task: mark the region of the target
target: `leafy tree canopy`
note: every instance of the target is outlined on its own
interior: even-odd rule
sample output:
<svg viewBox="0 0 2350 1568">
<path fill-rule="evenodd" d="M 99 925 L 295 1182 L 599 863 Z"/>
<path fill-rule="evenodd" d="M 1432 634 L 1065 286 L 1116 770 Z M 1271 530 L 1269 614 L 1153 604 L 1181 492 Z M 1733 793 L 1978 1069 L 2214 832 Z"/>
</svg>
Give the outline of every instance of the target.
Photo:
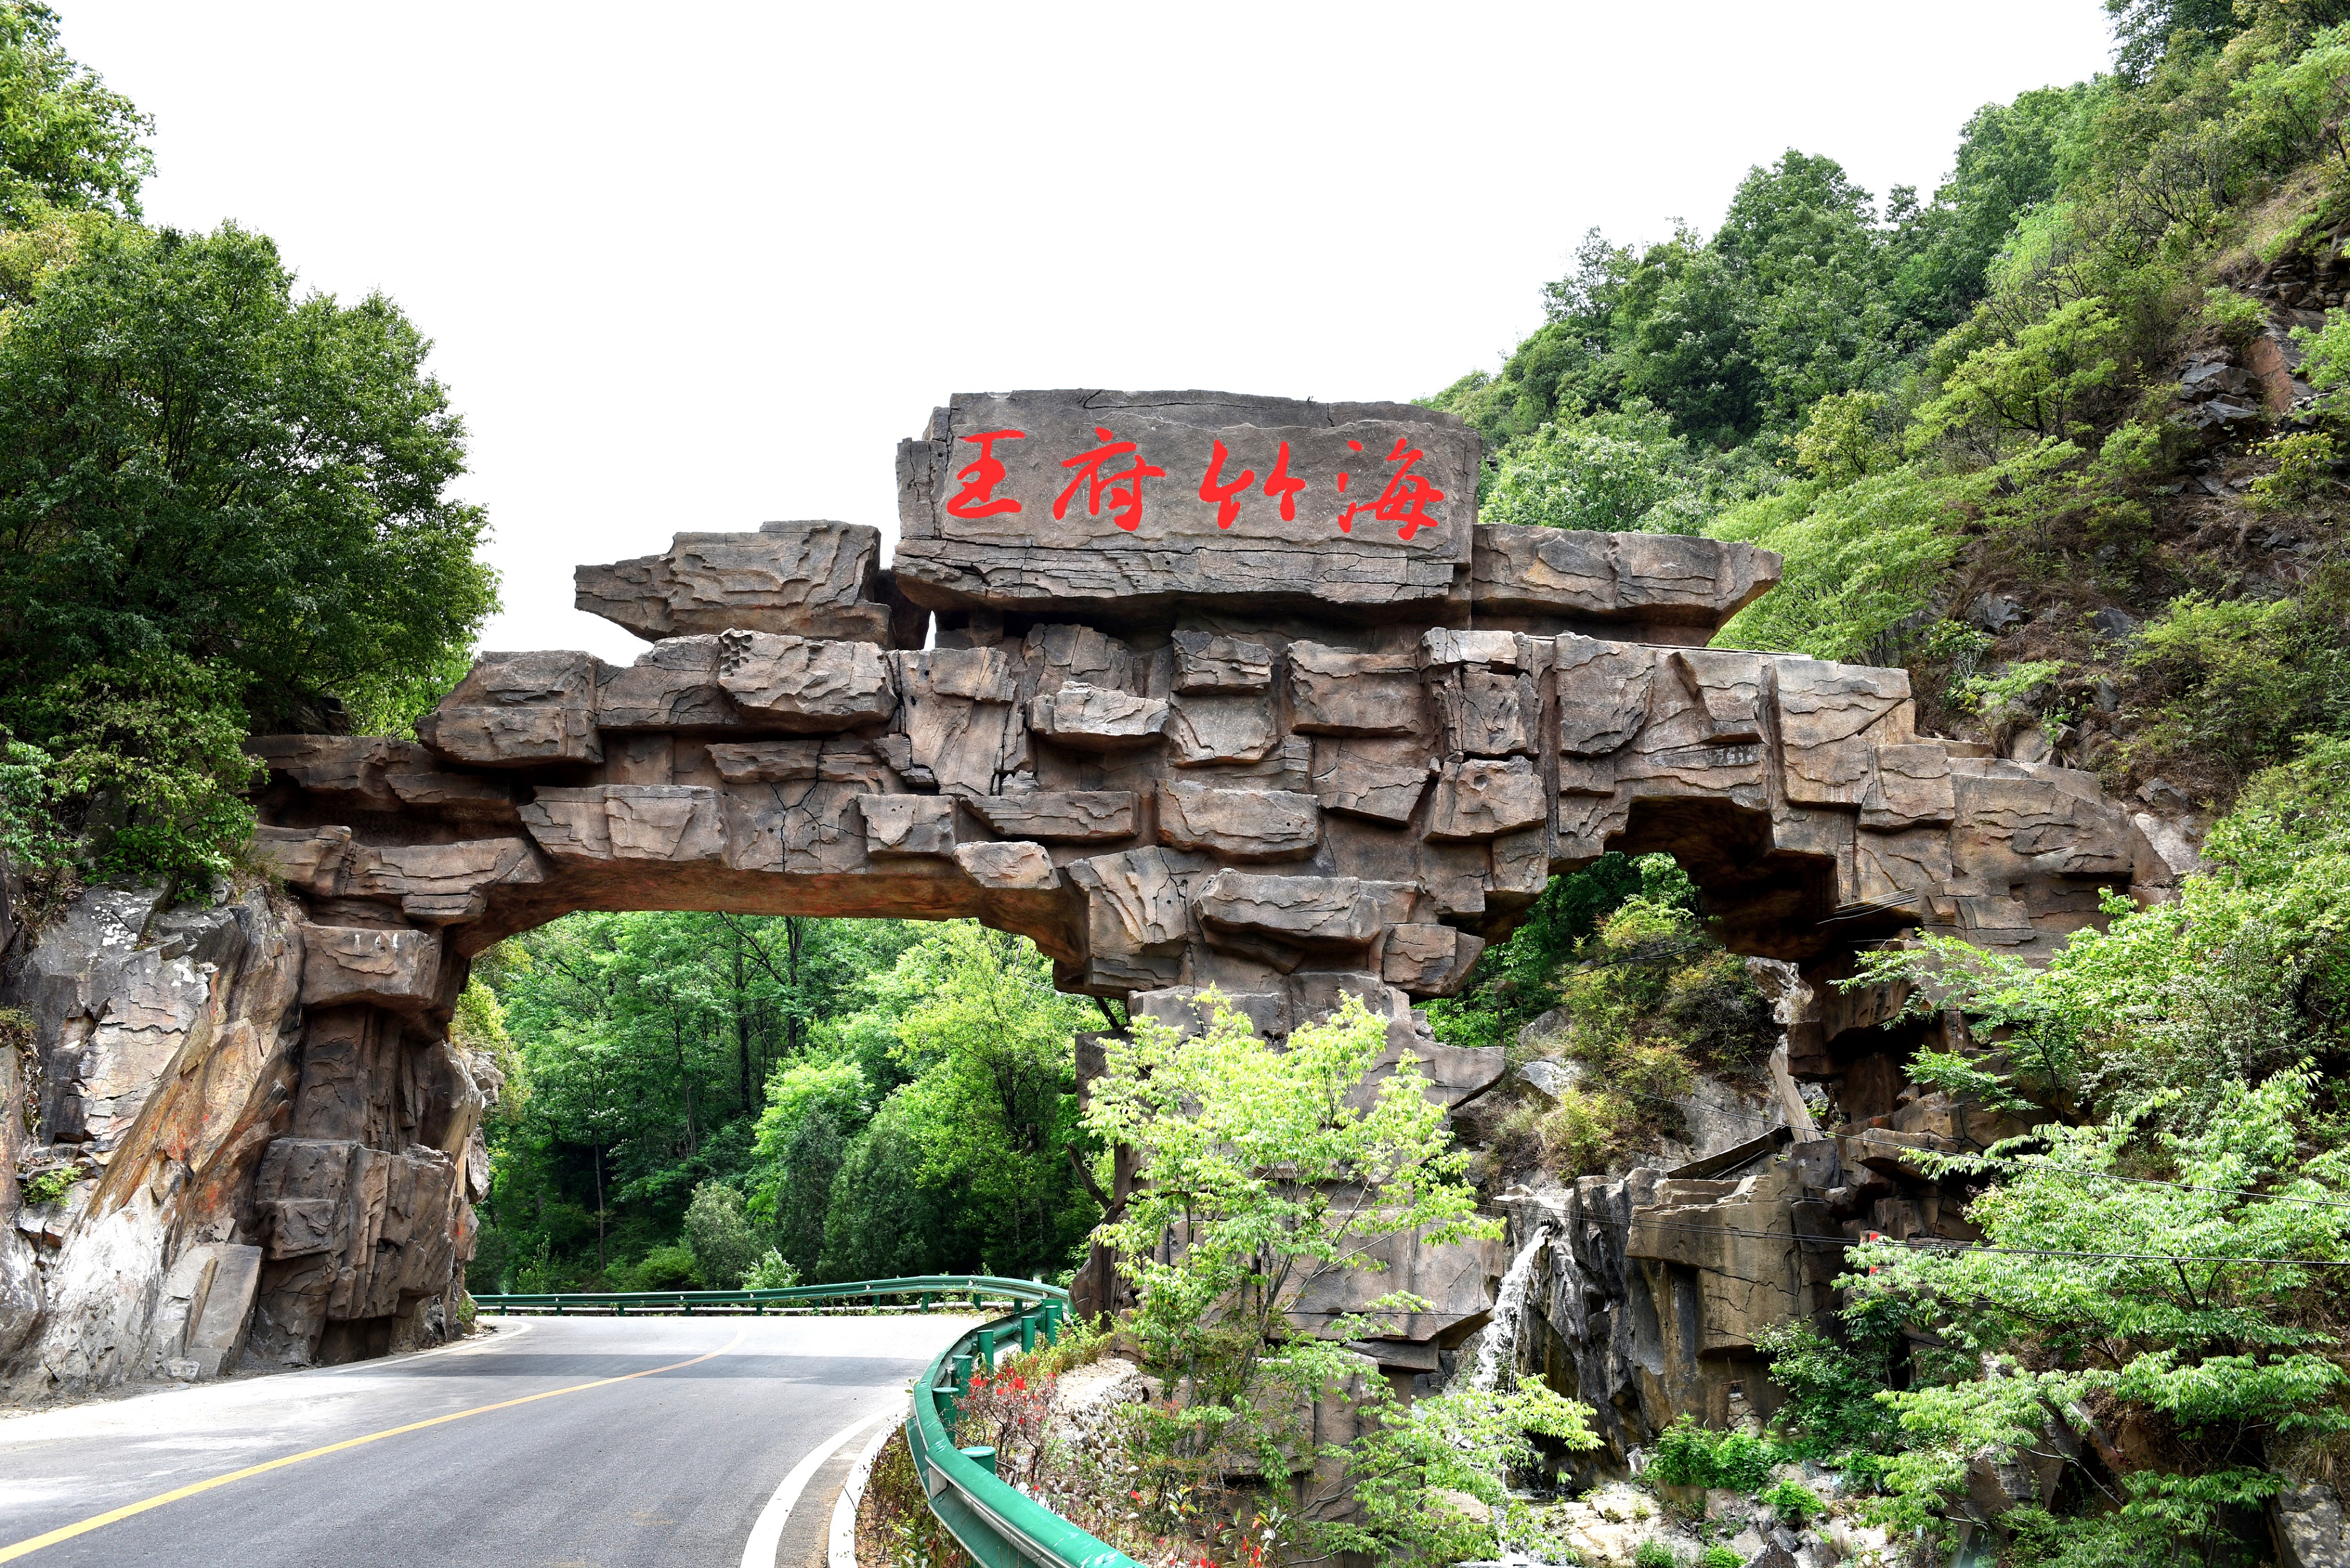
<svg viewBox="0 0 2350 1568">
<path fill-rule="evenodd" d="M 128 99 L 106 87 L 99 75 L 68 57 L 59 41 L 57 17 L 53 8 L 36 0 L 9 0 L 0 5 L 0 224 L 18 227 L 46 207 L 96 210 L 137 218 L 139 186 L 152 171 L 152 156 L 141 139 L 154 127 Z"/>
</svg>

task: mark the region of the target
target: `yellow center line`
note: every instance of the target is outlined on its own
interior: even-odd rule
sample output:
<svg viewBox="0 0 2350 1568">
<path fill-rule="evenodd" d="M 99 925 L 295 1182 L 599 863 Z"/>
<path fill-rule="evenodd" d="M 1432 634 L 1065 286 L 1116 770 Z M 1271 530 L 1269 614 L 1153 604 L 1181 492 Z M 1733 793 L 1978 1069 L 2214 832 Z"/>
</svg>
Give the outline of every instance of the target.
<svg viewBox="0 0 2350 1568">
<path fill-rule="evenodd" d="M 0 1563 L 9 1562 L 138 1514 L 247 1478 L 285 1468 L 315 1458 L 483 1414 L 683 1368 L 730 1352 L 748 1335 L 746 1328 L 739 1330 L 728 1344 L 704 1355 L 664 1366 L 481 1406 L 315 1448 L 224 1474 L 151 1497 L 0 1548 Z"/>
</svg>

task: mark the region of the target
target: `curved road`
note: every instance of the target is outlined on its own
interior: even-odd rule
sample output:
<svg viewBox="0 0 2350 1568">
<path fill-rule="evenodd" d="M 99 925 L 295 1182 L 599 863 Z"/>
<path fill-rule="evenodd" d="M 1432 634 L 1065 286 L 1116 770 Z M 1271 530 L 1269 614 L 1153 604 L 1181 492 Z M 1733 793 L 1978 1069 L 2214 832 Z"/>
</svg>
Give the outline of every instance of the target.
<svg viewBox="0 0 2350 1568">
<path fill-rule="evenodd" d="M 761 1511 L 795 1465 L 852 1424 L 902 1410 L 908 1381 L 972 1319 L 937 1314 L 897 1318 L 496 1318 L 487 1337 L 411 1356 L 209 1385 L 0 1419 L 0 1559 L 46 1568 L 234 1563 L 242 1568 L 406 1568 L 412 1564 L 535 1568 L 735 1568 Z M 783 1568 L 820 1564 L 832 1501 L 851 1459 L 877 1428 L 868 1426 L 817 1469 L 790 1516 L 776 1559 Z M 177 1499 L 13 1558 L 8 1549 L 56 1530 L 255 1465 L 367 1438 Z"/>
</svg>

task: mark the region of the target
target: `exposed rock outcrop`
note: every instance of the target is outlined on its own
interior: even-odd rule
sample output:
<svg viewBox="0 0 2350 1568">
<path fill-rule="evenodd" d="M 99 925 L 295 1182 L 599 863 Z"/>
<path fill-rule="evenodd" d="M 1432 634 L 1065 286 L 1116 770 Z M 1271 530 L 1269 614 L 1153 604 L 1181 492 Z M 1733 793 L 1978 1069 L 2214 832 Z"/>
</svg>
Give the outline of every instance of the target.
<svg viewBox="0 0 2350 1568">
<path fill-rule="evenodd" d="M 286 1247 L 269 1173 L 328 1104 L 369 1106 L 382 1115 L 355 1117 L 343 1147 L 369 1150 L 420 1127 L 452 1147 L 429 1151 L 442 1167 L 466 1153 L 483 1098 L 445 1042 L 361 1062 L 334 1049 L 337 1016 L 392 1020 L 416 998 L 424 932 L 314 925 L 292 898 L 254 887 L 203 908 L 160 909 L 158 891 L 100 888 L 83 895 L 14 967 L 8 998 L 32 1022 L 34 1076 L 9 1123 L 36 1129 L 5 1164 L 12 1194 L 17 1174 L 70 1179 L 63 1198 L 10 1215 L 9 1239 L 32 1249 L 37 1321 L 7 1364 L 18 1396 L 79 1392 L 140 1376 L 210 1376 L 235 1366 L 246 1349 L 295 1363 L 339 1358 L 324 1314 L 288 1339 L 275 1320 L 255 1318 Z M 412 1222 L 434 1239 L 438 1265 L 397 1275 L 379 1234 L 348 1260 L 354 1302 L 384 1321 L 356 1333 L 427 1342 L 445 1322 L 453 1250 L 471 1242 L 470 1213 L 446 1180 Z M 303 1199 L 305 1221 L 328 1231 L 366 1224 L 368 1195 L 320 1192 Z"/>
</svg>

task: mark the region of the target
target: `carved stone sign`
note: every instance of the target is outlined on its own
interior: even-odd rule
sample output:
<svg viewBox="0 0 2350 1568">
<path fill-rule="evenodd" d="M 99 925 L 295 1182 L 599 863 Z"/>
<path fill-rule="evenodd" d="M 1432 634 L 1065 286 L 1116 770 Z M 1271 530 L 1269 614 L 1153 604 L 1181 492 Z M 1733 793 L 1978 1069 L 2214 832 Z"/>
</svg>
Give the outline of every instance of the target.
<svg viewBox="0 0 2350 1568">
<path fill-rule="evenodd" d="M 899 462 L 901 537 L 895 565 L 900 587 L 914 602 L 941 610 L 977 606 L 1023 613 L 1091 611 L 1125 621 L 1187 602 L 1198 607 L 1340 608 L 1357 615 L 1420 616 L 1465 601 L 1479 461 L 1478 436 L 1455 417 L 1405 404 L 1332 404 L 1206 392 L 1147 393 L 1060 391 L 957 397 L 934 413 L 922 437 L 901 443 Z"/>
</svg>

